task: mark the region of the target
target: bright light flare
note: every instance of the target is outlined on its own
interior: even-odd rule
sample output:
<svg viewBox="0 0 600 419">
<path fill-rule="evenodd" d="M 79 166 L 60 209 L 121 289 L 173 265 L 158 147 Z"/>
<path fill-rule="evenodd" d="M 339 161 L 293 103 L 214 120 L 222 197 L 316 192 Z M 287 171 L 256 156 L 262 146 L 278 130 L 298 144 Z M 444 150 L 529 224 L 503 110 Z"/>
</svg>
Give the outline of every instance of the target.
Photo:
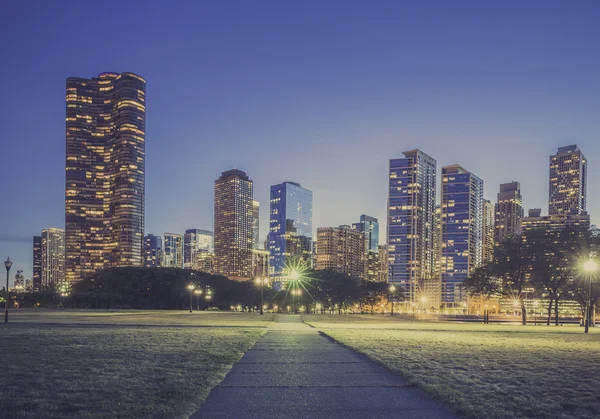
<svg viewBox="0 0 600 419">
<path fill-rule="evenodd" d="M 584 270 L 589 273 L 597 271 L 598 267 L 597 263 L 592 259 L 590 259 L 584 263 L 583 266 Z"/>
</svg>

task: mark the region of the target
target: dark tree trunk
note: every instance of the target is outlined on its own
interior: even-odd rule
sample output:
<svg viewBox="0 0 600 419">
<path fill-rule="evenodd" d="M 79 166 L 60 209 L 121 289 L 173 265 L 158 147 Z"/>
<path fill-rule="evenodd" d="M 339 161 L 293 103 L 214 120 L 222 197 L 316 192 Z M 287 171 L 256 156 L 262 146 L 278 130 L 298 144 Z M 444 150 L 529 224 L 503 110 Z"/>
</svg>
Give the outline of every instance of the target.
<svg viewBox="0 0 600 419">
<path fill-rule="evenodd" d="M 559 311 L 558 307 L 559 299 L 557 296 L 554 301 L 555 322 L 555 326 L 558 326 L 559 324 Z"/>
<path fill-rule="evenodd" d="M 522 321 L 522 325 L 526 325 L 527 323 L 527 313 L 526 309 L 525 302 L 524 300 L 521 300 Z"/>
</svg>

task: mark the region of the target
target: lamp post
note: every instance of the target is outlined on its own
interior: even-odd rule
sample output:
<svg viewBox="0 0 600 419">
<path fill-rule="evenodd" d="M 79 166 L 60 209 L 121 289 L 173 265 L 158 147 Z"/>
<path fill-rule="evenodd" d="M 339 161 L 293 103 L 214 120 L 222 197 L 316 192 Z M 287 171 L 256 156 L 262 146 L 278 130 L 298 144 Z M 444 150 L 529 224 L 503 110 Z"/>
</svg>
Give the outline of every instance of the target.
<svg viewBox="0 0 600 419">
<path fill-rule="evenodd" d="M 293 301 L 293 314 L 296 314 L 296 296 L 298 296 L 302 295 L 302 291 L 299 289 L 294 289 L 290 292 L 292 293 Z"/>
<path fill-rule="evenodd" d="M 391 299 L 392 294 L 394 294 L 396 290 L 396 286 L 394 285 L 390 285 L 388 289 L 388 300 L 391 304 L 391 316 L 394 316 L 394 302 L 392 297 Z"/>
<path fill-rule="evenodd" d="M 202 295 L 202 291 L 201 289 L 197 289 L 195 290 L 194 291 L 194 295 L 196 295 L 197 299 L 197 309 L 199 312 L 200 308 L 200 303 L 199 305 L 200 297 L 201 293 Z"/>
<path fill-rule="evenodd" d="M 194 284 L 190 283 L 187 288 L 189 290 L 190 300 L 190 307 L 189 312 L 192 313 L 192 303 L 193 305 L 192 299 L 195 287 Z"/>
<path fill-rule="evenodd" d="M 267 278 L 258 277 L 255 281 L 258 286 L 260 287 L 261 295 L 260 315 L 264 315 L 264 287 L 266 284 L 268 280 Z"/>
<path fill-rule="evenodd" d="M 584 270 L 588 273 L 588 281 L 587 298 L 585 316 L 585 326 L 584 333 L 589 333 L 589 326 L 591 318 L 591 303 L 592 275 L 597 271 L 598 267 L 597 263 L 593 259 L 589 259 L 589 260 L 585 262 L 583 266 Z"/>
<path fill-rule="evenodd" d="M 4 262 L 7 274 L 6 278 L 6 282 L 5 303 L 5 323 L 8 323 L 8 315 L 9 293 L 9 272 L 12 266 L 12 262 L 9 257 L 6 258 L 8 259 Z"/>
</svg>

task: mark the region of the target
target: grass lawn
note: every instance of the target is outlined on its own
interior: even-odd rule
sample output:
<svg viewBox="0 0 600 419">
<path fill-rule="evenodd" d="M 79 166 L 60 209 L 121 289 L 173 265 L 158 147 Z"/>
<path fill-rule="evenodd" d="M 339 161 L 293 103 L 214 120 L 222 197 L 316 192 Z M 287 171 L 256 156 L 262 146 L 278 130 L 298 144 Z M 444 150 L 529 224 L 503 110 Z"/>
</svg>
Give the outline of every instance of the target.
<svg viewBox="0 0 600 419">
<path fill-rule="evenodd" d="M 11 324 L 0 326 L 0 353 L 7 364 L 9 377 L 0 394 L 0 406 L 4 406 L 0 417 L 15 418 L 180 418 L 187 417 L 197 409 L 213 387 L 219 383 L 230 368 L 256 340 L 266 332 L 266 327 L 272 319 L 272 315 L 261 316 L 245 314 L 165 312 L 32 311 L 11 311 Z M 2 376 L 7 372 L 3 367 Z"/>
<path fill-rule="evenodd" d="M 515 326 L 407 321 L 385 317 L 352 315 L 332 316 L 303 316 L 305 321 L 340 342 L 359 351 L 396 372 L 469 418 L 544 418 L 563 419 L 600 417 L 600 330 L 594 329 L 586 336 L 580 327 Z"/>
</svg>

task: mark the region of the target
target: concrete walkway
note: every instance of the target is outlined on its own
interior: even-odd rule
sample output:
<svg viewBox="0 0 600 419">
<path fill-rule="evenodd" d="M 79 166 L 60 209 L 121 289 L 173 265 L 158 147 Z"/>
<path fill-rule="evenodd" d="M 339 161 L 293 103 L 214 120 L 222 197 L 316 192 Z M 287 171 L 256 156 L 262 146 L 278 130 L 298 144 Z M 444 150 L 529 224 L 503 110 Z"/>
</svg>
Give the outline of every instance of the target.
<svg viewBox="0 0 600 419">
<path fill-rule="evenodd" d="M 300 316 L 277 315 L 273 326 L 233 367 L 221 384 L 212 391 L 200 410 L 193 415 L 191 419 L 305 419 L 351 419 L 380 418 L 457 419 L 455 415 L 425 394 L 422 390 L 408 386 L 404 380 L 363 356 L 353 351 L 333 342 L 302 322 Z"/>
</svg>

